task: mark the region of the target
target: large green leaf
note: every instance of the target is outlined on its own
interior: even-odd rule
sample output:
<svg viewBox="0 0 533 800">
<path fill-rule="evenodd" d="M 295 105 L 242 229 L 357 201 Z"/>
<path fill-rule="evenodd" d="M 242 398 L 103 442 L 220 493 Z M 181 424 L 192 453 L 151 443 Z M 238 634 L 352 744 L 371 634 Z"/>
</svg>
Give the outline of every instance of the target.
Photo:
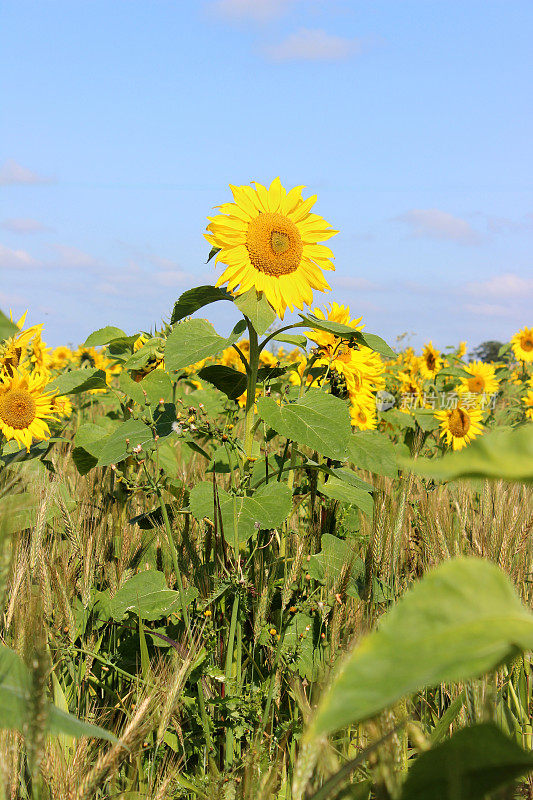
<svg viewBox="0 0 533 800">
<path fill-rule="evenodd" d="M 175 324 L 184 318 L 191 315 L 202 307 L 219 300 L 226 300 L 233 301 L 233 295 L 225 289 L 216 287 L 211 285 L 205 285 L 188 290 L 183 293 L 175 303 L 171 319 L 171 324 Z"/>
<path fill-rule="evenodd" d="M 22 660 L 16 653 L 5 646 L 0 644 L 0 729 L 14 729 L 22 731 L 28 718 L 31 681 L 30 672 Z M 47 702 L 46 707 L 46 727 L 51 733 L 79 737 L 83 736 L 106 739 L 110 741 L 117 742 L 116 737 L 110 732 L 96 725 L 83 721 Z"/>
<path fill-rule="evenodd" d="M 0 310 L 0 341 L 1 341 L 14 335 L 18 330 L 17 326 Z"/>
<path fill-rule="evenodd" d="M 202 379 L 207 381 L 224 393 L 231 399 L 234 400 L 241 396 L 246 389 L 247 383 L 247 379 L 246 374 L 238 371 L 231 367 L 223 365 L 210 365 L 199 370 L 198 375 Z"/>
<path fill-rule="evenodd" d="M 320 704 L 309 735 L 324 735 L 350 724 L 372 717 L 401 698 L 423 688 L 444 682 L 465 681 L 491 670 L 515 654 L 517 648 L 533 649 L 533 616 L 521 603 L 510 581 L 500 569 L 490 562 L 475 558 L 457 558 L 446 562 L 429 573 L 407 593 L 382 619 L 379 628 L 361 641 L 347 658 Z"/>
<path fill-rule="evenodd" d="M 332 477 L 324 483 L 319 485 L 319 491 L 329 498 L 354 505 L 370 517 L 373 515 L 373 499 L 371 494 L 361 488 L 336 477 Z"/>
<path fill-rule="evenodd" d="M 483 800 L 487 794 L 512 782 L 517 778 L 533 770 L 533 754 L 525 751 L 494 725 L 485 723 L 458 730 L 449 740 L 419 755 L 411 766 L 402 790 L 401 800 L 475 800 Z"/>
<path fill-rule="evenodd" d="M 355 466 L 377 474 L 392 477 L 397 476 L 397 470 L 395 452 L 395 446 L 385 434 L 377 431 L 361 431 L 351 435 L 348 447 L 349 459 Z"/>
<path fill-rule="evenodd" d="M 206 319 L 192 319 L 183 321 L 177 325 L 167 339 L 165 347 L 165 366 L 170 372 L 180 370 L 205 358 L 217 355 L 234 341 L 236 337 L 225 338 L 217 334 L 213 327 Z"/>
<path fill-rule="evenodd" d="M 81 475 L 85 475 L 98 464 L 98 460 L 103 444 L 103 440 L 110 434 L 102 425 L 86 422 L 79 427 L 74 438 L 73 443 L 72 457 L 78 471 Z"/>
<path fill-rule="evenodd" d="M 43 499 L 32 491 L 28 491 L 18 494 L 11 494 L 1 500 L 0 505 L 0 529 L 6 534 L 33 528 L 36 524 L 38 519 L 44 510 Z M 47 504 L 45 522 L 50 522 L 61 514 L 61 510 L 53 497 Z"/>
<path fill-rule="evenodd" d="M 322 455 L 338 460 L 343 460 L 346 456 L 351 433 L 350 420 L 347 405 L 343 400 L 316 389 L 310 389 L 302 398 L 281 407 L 273 398 L 260 398 L 257 405 L 259 414 L 268 425 L 279 434 L 317 451 Z"/>
<path fill-rule="evenodd" d="M 152 570 L 147 570 L 138 573 L 125 582 L 115 595 L 105 606 L 115 621 L 120 621 L 130 612 L 148 621 L 153 621 L 180 609 L 180 595 L 178 591 L 172 590 L 167 587 L 164 575 L 160 572 Z M 194 587 L 190 587 L 184 591 L 186 605 L 190 604 L 198 595 L 198 591 Z"/>
<path fill-rule="evenodd" d="M 105 345 L 116 339 L 120 339 L 127 338 L 127 334 L 120 328 L 113 326 L 109 326 L 102 328 L 95 331 L 88 336 L 84 344 L 85 347 L 92 347 Z"/>
<path fill-rule="evenodd" d="M 305 315 L 300 314 L 300 317 L 313 328 L 319 330 L 331 333 L 339 338 L 348 339 L 352 340 L 360 345 L 364 345 L 379 353 L 386 358 L 396 358 L 396 354 L 384 340 L 377 335 L 355 330 L 349 326 L 329 320 L 322 320 L 311 314 Z"/>
<path fill-rule="evenodd" d="M 400 462 L 413 472 L 431 478 L 443 480 L 453 480 L 461 478 L 487 478 L 528 483 L 533 481 L 533 424 L 528 423 L 513 430 L 495 430 L 487 433 L 476 439 L 461 451 L 447 454 L 441 458 L 400 459 Z"/>
<path fill-rule="evenodd" d="M 239 309 L 250 321 L 257 334 L 261 337 L 273 323 L 277 316 L 275 312 L 268 302 L 263 292 L 259 292 L 253 287 L 235 298 L 235 304 Z"/>
<path fill-rule="evenodd" d="M 133 448 L 139 445 L 144 446 L 153 442 L 153 437 L 151 429 L 144 423 L 139 420 L 130 419 L 122 424 L 112 433 L 102 440 L 97 446 L 99 450 L 98 463 L 99 466 L 108 466 L 111 464 L 117 464 L 126 458 L 128 445 Z"/>
<path fill-rule="evenodd" d="M 147 398 L 155 407 L 162 398 L 166 402 L 172 401 L 173 391 L 172 382 L 168 374 L 163 369 L 155 369 L 150 372 L 141 380 L 137 382 L 132 379 L 125 369 L 120 373 L 119 384 L 121 391 L 131 398 L 140 405 L 144 405 Z"/>
<path fill-rule="evenodd" d="M 323 534 L 321 538 L 321 551 L 311 557 L 307 568 L 311 577 L 332 586 L 341 574 L 343 567 L 352 564 L 348 577 L 346 592 L 348 596 L 359 598 L 359 594 L 356 579 L 361 577 L 364 572 L 364 564 L 361 558 L 355 556 L 349 541 L 344 540 L 330 534 Z"/>
<path fill-rule="evenodd" d="M 287 485 L 275 481 L 259 488 L 251 497 L 234 496 L 219 488 L 218 495 L 225 539 L 232 547 L 238 547 L 252 536 L 257 527 L 265 529 L 272 529 L 281 525 L 290 513 L 292 506 L 292 493 Z M 189 504 L 192 513 L 198 520 L 206 517 L 214 521 L 213 486 L 211 482 L 204 482 L 196 485 L 191 491 Z"/>
<path fill-rule="evenodd" d="M 104 371 L 93 367 L 64 372 L 47 385 L 46 391 L 55 392 L 60 395 L 74 394 L 89 390 L 107 388 L 106 375 Z"/>
</svg>

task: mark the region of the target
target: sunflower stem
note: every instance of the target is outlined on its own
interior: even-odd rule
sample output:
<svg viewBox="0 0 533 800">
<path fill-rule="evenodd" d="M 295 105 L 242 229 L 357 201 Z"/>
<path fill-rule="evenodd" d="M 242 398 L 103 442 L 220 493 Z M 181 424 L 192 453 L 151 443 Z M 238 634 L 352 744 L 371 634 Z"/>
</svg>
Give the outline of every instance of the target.
<svg viewBox="0 0 533 800">
<path fill-rule="evenodd" d="M 254 419 L 255 399 L 260 350 L 258 342 L 258 336 L 252 324 L 249 319 L 245 317 L 249 333 L 249 370 L 247 374 L 247 392 L 245 412 L 245 431 L 244 446 L 246 458 L 250 459 L 252 455 L 252 450 L 254 434 Z"/>
</svg>

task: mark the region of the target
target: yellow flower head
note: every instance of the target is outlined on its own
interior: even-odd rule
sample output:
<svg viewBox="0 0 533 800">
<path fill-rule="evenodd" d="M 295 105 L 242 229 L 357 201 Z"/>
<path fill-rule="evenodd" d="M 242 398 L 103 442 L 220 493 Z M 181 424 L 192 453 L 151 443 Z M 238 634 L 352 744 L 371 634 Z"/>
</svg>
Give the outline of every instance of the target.
<svg viewBox="0 0 533 800">
<path fill-rule="evenodd" d="M 64 368 L 73 357 L 71 350 L 65 346 L 59 346 L 52 351 L 51 358 L 51 365 L 53 369 L 60 369 Z"/>
<path fill-rule="evenodd" d="M 309 211 L 316 201 L 316 194 L 304 201 L 301 194 L 303 186 L 298 186 L 286 192 L 279 178 L 275 178 L 268 189 L 255 181 L 255 189 L 250 186 L 230 186 L 235 202 L 222 204 L 218 215 L 210 218 L 205 237 L 212 246 L 220 249 L 215 260 L 228 265 L 215 285 L 227 284 L 229 290 L 239 295 L 253 287 L 264 292 L 266 298 L 281 319 L 286 309 L 303 308 L 303 304 L 312 304 L 313 288 L 322 291 L 330 289 L 321 270 L 333 270 L 333 252 L 320 242 L 338 233 L 322 217 Z"/>
<path fill-rule="evenodd" d="M 522 399 L 523 404 L 524 402 L 526 417 L 533 421 L 533 390 L 529 390 L 526 394 Z"/>
<path fill-rule="evenodd" d="M 482 420 L 483 412 L 478 408 L 465 408 L 459 402 L 456 408 L 440 410 L 435 412 L 435 417 L 440 420 L 441 438 L 445 438 L 446 442 L 452 445 L 453 450 L 459 450 L 466 446 L 471 440 L 475 438 L 483 432 L 483 427 Z"/>
<path fill-rule="evenodd" d="M 437 374 L 443 366 L 443 360 L 439 351 L 434 348 L 431 341 L 423 349 L 422 359 L 420 363 L 420 372 L 423 377 L 430 380 L 434 380 Z"/>
<path fill-rule="evenodd" d="M 27 359 L 27 348 L 31 346 L 33 339 L 40 337 L 42 324 L 38 324 L 20 332 L 0 343 L 0 374 L 5 373 L 12 375 L 15 370 L 22 366 Z M 24 321 L 26 314 L 16 324 L 20 329 L 20 324 Z"/>
<path fill-rule="evenodd" d="M 54 413 L 52 406 L 52 395 L 44 392 L 47 381 L 46 377 L 37 373 L 30 374 L 16 370 L 12 375 L 5 375 L 0 381 L 0 431 L 8 441 L 12 439 L 29 450 L 33 439 L 42 440 L 47 439 L 50 434 L 46 419 L 53 417 Z"/>
<path fill-rule="evenodd" d="M 495 376 L 495 367 L 489 364 L 479 361 L 474 361 L 463 368 L 472 377 L 466 378 L 461 378 L 461 386 L 469 392 L 477 394 L 491 394 L 497 392 L 499 387 L 499 382 Z"/>
<path fill-rule="evenodd" d="M 517 359 L 526 362 L 533 362 L 533 327 L 524 327 L 512 337 L 511 342 L 514 354 Z"/>
<path fill-rule="evenodd" d="M 350 396 L 350 415 L 352 426 L 360 430 L 371 430 L 376 428 L 377 422 L 375 400 L 373 396 L 361 398 L 359 395 L 355 395 L 356 399 L 352 400 L 352 396 Z"/>
<path fill-rule="evenodd" d="M 73 408 L 71 400 L 66 396 L 60 395 L 52 398 L 50 404 L 51 410 L 53 414 L 56 414 L 61 417 L 69 418 L 72 414 Z"/>
</svg>

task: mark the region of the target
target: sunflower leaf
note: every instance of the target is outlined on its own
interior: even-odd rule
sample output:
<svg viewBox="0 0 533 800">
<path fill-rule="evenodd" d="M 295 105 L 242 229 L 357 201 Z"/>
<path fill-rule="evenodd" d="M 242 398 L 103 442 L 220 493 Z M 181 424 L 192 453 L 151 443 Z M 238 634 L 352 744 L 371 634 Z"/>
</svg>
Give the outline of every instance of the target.
<svg viewBox="0 0 533 800">
<path fill-rule="evenodd" d="M 238 338 L 239 330 L 236 326 L 230 337 L 225 338 L 216 333 L 213 327 L 206 319 L 189 319 L 176 325 L 166 341 L 165 350 L 165 367 L 170 372 L 180 370 L 208 357 L 215 356 L 231 344 Z"/>
<path fill-rule="evenodd" d="M 414 473 L 439 480 L 455 480 L 461 478 L 477 478 L 500 479 L 528 483 L 533 482 L 533 425 L 527 424 L 511 430 L 493 430 L 473 441 L 464 449 L 454 453 L 447 454 L 441 458 L 423 458 L 413 459 L 399 458 L 401 464 Z"/>
<path fill-rule="evenodd" d="M 225 365 L 210 365 L 199 370 L 198 375 L 201 379 L 205 380 L 227 395 L 229 399 L 235 400 L 243 394 L 246 389 L 247 379 L 245 374 Z"/>
<path fill-rule="evenodd" d="M 216 287 L 211 285 L 203 285 L 205 286 L 196 287 L 185 292 L 179 297 L 175 304 L 171 318 L 171 324 L 175 324 L 184 318 L 191 315 L 201 308 L 219 300 L 226 300 L 233 301 L 233 295 L 223 288 Z M 218 252 L 218 249 L 212 248 L 216 251 L 210 257 Z"/>
<path fill-rule="evenodd" d="M 107 388 L 106 375 L 104 371 L 94 367 L 82 368 L 63 373 L 45 387 L 47 392 L 54 392 L 60 395 L 73 394 L 95 389 Z"/>
<path fill-rule="evenodd" d="M 235 298 L 235 304 L 239 309 L 243 315 L 249 319 L 257 334 L 261 337 L 273 323 L 276 318 L 276 313 L 268 302 L 263 292 L 258 291 L 253 287 Z"/>
<path fill-rule="evenodd" d="M 322 455 L 338 460 L 343 460 L 346 456 L 351 434 L 351 428 L 347 404 L 343 400 L 316 389 L 310 389 L 301 399 L 280 407 L 274 399 L 266 397 L 258 399 L 258 411 L 263 420 L 276 432 L 298 443 L 309 447 Z"/>
<path fill-rule="evenodd" d="M 83 346 L 88 347 L 100 346 L 105 345 L 116 339 L 120 339 L 127 338 L 127 334 L 120 328 L 113 326 L 109 326 L 102 328 L 95 331 L 88 336 Z"/>
</svg>

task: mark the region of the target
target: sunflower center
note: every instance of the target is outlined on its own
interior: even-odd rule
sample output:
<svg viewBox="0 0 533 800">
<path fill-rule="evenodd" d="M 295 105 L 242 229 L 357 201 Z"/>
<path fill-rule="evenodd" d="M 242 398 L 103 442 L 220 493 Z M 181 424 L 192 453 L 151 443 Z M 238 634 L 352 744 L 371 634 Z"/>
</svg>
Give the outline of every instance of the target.
<svg viewBox="0 0 533 800">
<path fill-rule="evenodd" d="M 475 376 L 468 379 L 468 383 L 469 391 L 475 393 L 480 393 L 484 390 L 485 386 L 484 379 L 480 376 Z"/>
<path fill-rule="evenodd" d="M 450 432 L 456 437 L 464 437 L 467 433 L 470 427 L 470 417 L 464 409 L 460 408 L 456 408 L 451 411 L 448 423 Z"/>
<path fill-rule="evenodd" d="M 277 277 L 291 273 L 297 270 L 301 261 L 303 246 L 298 228 L 288 217 L 278 213 L 269 212 L 260 214 L 249 222 L 246 238 L 246 245 L 252 265 L 259 271 L 265 274 Z"/>
<path fill-rule="evenodd" d="M 36 403 L 33 397 L 25 389 L 12 389 L 0 395 L 0 419 L 7 425 L 14 429 L 19 430 L 29 428 L 36 416 Z"/>
<path fill-rule="evenodd" d="M 533 350 L 533 338 L 529 337 L 523 337 L 521 343 L 522 348 L 524 351 L 529 352 Z"/>
<path fill-rule="evenodd" d="M 436 360 L 434 355 L 430 352 L 426 357 L 426 363 L 429 370 L 433 370 L 435 367 Z"/>
</svg>

